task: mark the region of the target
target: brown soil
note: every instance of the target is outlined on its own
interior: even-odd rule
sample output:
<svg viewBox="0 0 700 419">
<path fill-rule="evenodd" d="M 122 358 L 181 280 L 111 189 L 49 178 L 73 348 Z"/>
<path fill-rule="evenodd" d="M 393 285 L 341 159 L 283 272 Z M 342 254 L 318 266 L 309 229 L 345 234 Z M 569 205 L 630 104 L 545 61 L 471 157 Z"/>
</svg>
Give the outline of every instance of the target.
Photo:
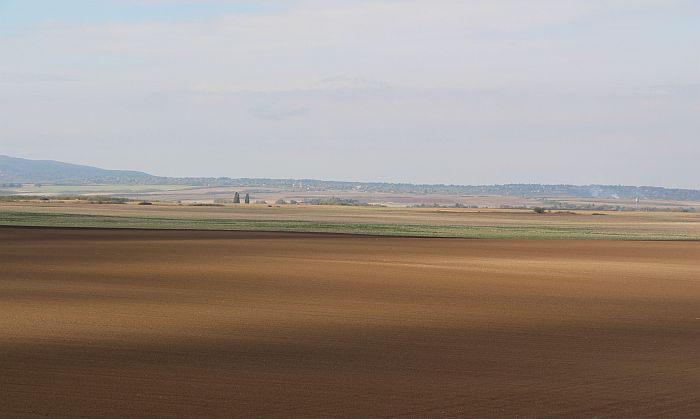
<svg viewBox="0 0 700 419">
<path fill-rule="evenodd" d="M 8 417 L 113 417 L 334 416 L 367 417 L 407 416 L 532 417 L 690 417 L 700 412 L 700 243 L 416 239 L 304 234 L 221 232 L 26 229 L 1 228 L 0 243 L 0 415 Z"/>
</svg>

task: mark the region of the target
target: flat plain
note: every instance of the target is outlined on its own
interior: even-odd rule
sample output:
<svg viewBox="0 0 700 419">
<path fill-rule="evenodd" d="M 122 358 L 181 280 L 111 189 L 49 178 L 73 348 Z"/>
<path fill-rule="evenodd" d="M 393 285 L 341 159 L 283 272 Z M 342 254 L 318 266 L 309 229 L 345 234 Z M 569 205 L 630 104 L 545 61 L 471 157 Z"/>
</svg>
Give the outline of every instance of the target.
<svg viewBox="0 0 700 419">
<path fill-rule="evenodd" d="M 211 203 L 222 200 L 231 200 L 236 192 L 251 194 L 252 202 L 263 200 L 273 204 L 278 200 L 306 202 L 310 200 L 338 198 L 383 205 L 391 207 L 404 207 L 419 204 L 449 206 L 456 204 L 483 208 L 551 206 L 555 202 L 574 208 L 583 208 L 593 206 L 624 207 L 629 210 L 635 208 L 635 200 L 630 198 L 579 197 L 562 195 L 545 196 L 481 195 L 466 195 L 456 192 L 436 192 L 417 189 L 413 191 L 384 191 L 368 190 L 359 185 L 357 189 L 316 188 L 308 190 L 300 184 L 293 186 L 213 186 L 114 184 L 90 184 L 72 185 L 50 184 L 23 184 L 18 186 L 0 188 L 0 196 L 4 193 L 8 195 L 59 196 L 86 196 L 123 197 L 135 200 L 193 203 Z M 682 208 L 700 210 L 700 202 L 694 201 L 649 199 L 642 197 L 639 203 L 640 208 L 649 208 L 671 210 Z"/>
<path fill-rule="evenodd" d="M 565 211 L 537 214 L 530 210 L 446 208 L 389 208 L 372 206 L 250 205 L 193 206 L 164 203 L 143 206 L 133 204 L 89 204 L 77 202 L 31 202 L 0 202 L 0 225 L 17 226 L 116 228 L 271 231 L 317 232 L 401 236 L 519 239 L 638 240 L 700 240 L 700 212 Z"/>
<path fill-rule="evenodd" d="M 697 417 L 700 406 L 700 241 L 477 240 L 270 232 L 33 228 L 1 227 L 0 234 L 0 415 L 8 417 L 279 417 L 302 416 L 353 417 L 597 417 Z"/>
</svg>

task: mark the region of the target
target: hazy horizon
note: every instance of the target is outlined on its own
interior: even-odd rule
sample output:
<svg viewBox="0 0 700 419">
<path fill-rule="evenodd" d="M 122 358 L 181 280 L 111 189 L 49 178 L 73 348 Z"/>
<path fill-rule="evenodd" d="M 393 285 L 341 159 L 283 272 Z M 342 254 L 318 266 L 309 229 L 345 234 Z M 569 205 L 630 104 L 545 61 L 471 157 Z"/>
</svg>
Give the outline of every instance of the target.
<svg viewBox="0 0 700 419">
<path fill-rule="evenodd" d="M 0 4 L 0 109 L 0 154 L 178 177 L 306 178 L 332 180 L 477 185 L 516 183 L 642 185 L 700 189 L 698 175 L 700 116 L 700 3 L 687 0 L 613 0 L 600 2 L 578 0 L 488 1 L 366 1 L 104 0 L 27 1 L 7 0 Z"/>
</svg>

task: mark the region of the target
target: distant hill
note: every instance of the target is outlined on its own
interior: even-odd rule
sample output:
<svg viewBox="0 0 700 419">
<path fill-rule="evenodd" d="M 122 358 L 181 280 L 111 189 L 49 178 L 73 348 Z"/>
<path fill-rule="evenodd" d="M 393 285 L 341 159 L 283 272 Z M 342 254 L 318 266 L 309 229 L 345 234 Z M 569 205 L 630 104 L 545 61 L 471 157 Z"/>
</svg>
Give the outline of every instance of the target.
<svg viewBox="0 0 700 419">
<path fill-rule="evenodd" d="M 48 160 L 31 160 L 0 155 L 0 183 L 79 183 L 139 183 L 154 177 L 146 173 L 137 171 L 109 170 L 88 166 L 72 164 Z"/>
<path fill-rule="evenodd" d="M 556 199 L 566 197 L 601 199 L 635 199 L 681 201 L 700 201 L 700 190 L 667 188 L 650 186 L 601 185 L 558 185 L 536 184 L 469 185 L 419 184 L 370 182 L 356 182 L 302 179 L 227 178 L 182 178 L 160 177 L 137 171 L 109 170 L 48 160 L 30 160 L 0 155 L 0 187 L 13 183 L 36 183 L 77 185 L 98 184 L 184 185 L 210 187 L 228 186 L 233 187 L 272 187 L 290 191 L 354 191 L 392 193 L 471 195 L 512 196 L 532 198 Z"/>
</svg>

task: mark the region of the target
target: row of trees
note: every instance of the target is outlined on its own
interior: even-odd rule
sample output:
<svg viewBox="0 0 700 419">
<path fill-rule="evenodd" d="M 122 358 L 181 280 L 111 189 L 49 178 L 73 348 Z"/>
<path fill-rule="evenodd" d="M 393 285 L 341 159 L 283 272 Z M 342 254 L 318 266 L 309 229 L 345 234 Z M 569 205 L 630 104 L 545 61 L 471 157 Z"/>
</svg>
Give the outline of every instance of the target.
<svg viewBox="0 0 700 419">
<path fill-rule="evenodd" d="M 240 204 L 240 196 L 239 192 L 235 192 L 234 197 L 233 203 L 236 204 Z M 250 197 L 249 193 L 247 193 L 245 194 L 244 203 L 246 204 L 250 204 Z"/>
</svg>

